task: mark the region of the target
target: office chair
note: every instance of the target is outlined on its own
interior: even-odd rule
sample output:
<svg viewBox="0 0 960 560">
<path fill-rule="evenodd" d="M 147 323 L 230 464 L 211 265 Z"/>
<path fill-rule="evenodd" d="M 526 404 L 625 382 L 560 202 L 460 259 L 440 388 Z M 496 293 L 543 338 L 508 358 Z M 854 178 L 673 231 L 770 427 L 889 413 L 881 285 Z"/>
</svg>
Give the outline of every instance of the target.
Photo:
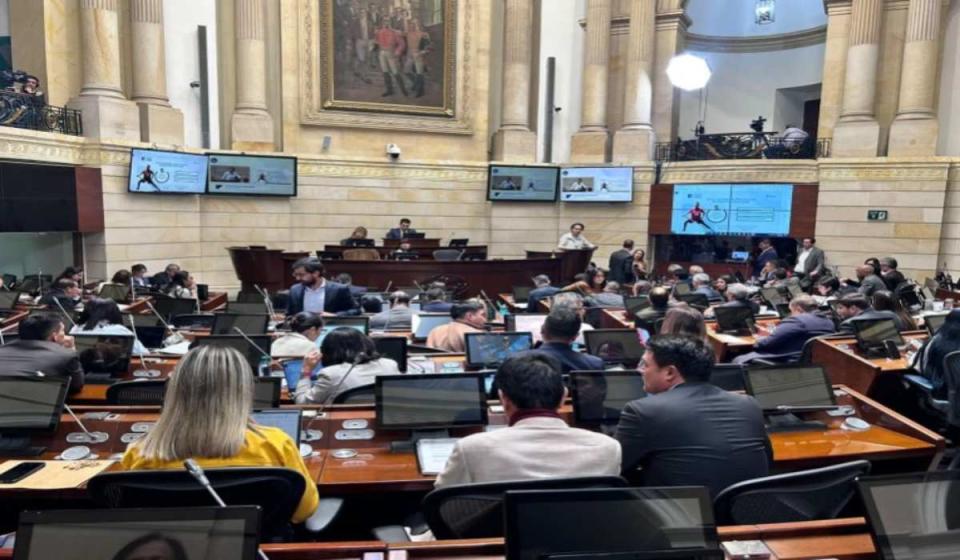
<svg viewBox="0 0 960 560">
<path fill-rule="evenodd" d="M 713 501 L 717 525 L 731 525 L 804 521 L 837 518 L 857 492 L 855 482 L 858 477 L 868 474 L 870 470 L 870 461 L 859 460 L 831 466 L 753 479 L 734 484 L 720 492 Z"/>
<path fill-rule="evenodd" d="M 937 421 L 941 429 L 955 430 L 960 424 L 960 415 L 956 410 L 957 391 L 960 386 L 960 351 L 955 351 L 944 356 L 942 369 L 947 387 L 947 400 L 938 399 L 933 396 L 934 386 L 929 379 L 918 373 L 903 375 L 904 382 L 916 393 L 918 407 L 925 413 Z M 952 469 L 960 465 L 960 452 L 958 452 L 948 467 Z"/>
<path fill-rule="evenodd" d="M 300 501 L 305 487 L 305 480 L 300 473 L 291 469 L 276 467 L 230 467 L 204 470 L 210 483 L 227 505 L 258 505 L 262 511 L 261 541 L 277 542 L 294 536 L 290 520 Z M 90 480 L 87 486 L 89 494 L 98 506 L 110 508 L 177 508 L 215 505 L 211 496 L 187 470 L 154 470 L 101 473 Z M 324 497 L 316 513 L 304 525 L 308 532 L 319 533 L 332 522 L 342 504 L 342 500 Z"/>
<path fill-rule="evenodd" d="M 434 260 L 439 261 L 456 261 L 460 260 L 463 254 L 463 251 L 458 249 L 439 249 L 432 252 Z"/>
<path fill-rule="evenodd" d="M 166 386 L 166 379 L 160 380 L 126 381 L 114 383 L 107 388 L 106 397 L 107 404 L 112 405 L 162 405 Z"/>
<path fill-rule="evenodd" d="M 710 383 L 726 391 L 745 391 L 745 373 L 743 365 L 735 364 L 718 364 L 713 366 L 710 378 Z"/>
<path fill-rule="evenodd" d="M 349 389 L 338 394 L 334 399 L 333 404 L 370 404 L 374 403 L 374 384 L 360 386 Z"/>
<path fill-rule="evenodd" d="M 375 261 L 380 260 L 380 253 L 376 249 L 364 248 L 359 248 L 355 249 L 347 249 L 342 252 L 342 258 L 346 261 Z"/>
<path fill-rule="evenodd" d="M 425 496 L 421 504 L 421 511 L 436 540 L 503 537 L 503 501 L 505 493 L 512 490 L 559 490 L 593 488 L 624 488 L 628 484 L 623 478 L 615 476 L 593 476 L 589 477 L 553 478 L 457 485 L 435 489 Z M 374 528 L 374 535 L 383 542 L 401 542 L 410 540 L 401 526 Z"/>
</svg>

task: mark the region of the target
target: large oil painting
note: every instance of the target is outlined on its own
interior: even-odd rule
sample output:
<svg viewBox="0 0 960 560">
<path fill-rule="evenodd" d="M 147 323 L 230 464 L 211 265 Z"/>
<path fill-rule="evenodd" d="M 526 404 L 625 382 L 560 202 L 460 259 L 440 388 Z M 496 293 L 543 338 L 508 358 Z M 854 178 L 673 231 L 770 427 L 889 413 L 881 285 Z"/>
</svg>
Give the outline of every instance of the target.
<svg viewBox="0 0 960 560">
<path fill-rule="evenodd" d="M 457 0 L 321 0 L 320 46 L 325 47 L 322 57 L 322 101 L 324 109 L 401 113 L 453 117 L 455 110 Z"/>
</svg>

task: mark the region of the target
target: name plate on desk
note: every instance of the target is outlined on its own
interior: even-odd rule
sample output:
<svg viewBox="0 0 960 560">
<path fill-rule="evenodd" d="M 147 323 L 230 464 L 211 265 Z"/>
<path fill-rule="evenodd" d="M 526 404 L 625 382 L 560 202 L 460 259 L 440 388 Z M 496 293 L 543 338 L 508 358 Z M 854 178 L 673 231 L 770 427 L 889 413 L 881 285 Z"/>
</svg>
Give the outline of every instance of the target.
<svg viewBox="0 0 960 560">
<path fill-rule="evenodd" d="M 339 430 L 335 432 L 335 439 L 339 441 L 366 440 L 372 440 L 375 436 L 374 430 L 370 429 L 352 429 L 348 430 Z"/>
</svg>

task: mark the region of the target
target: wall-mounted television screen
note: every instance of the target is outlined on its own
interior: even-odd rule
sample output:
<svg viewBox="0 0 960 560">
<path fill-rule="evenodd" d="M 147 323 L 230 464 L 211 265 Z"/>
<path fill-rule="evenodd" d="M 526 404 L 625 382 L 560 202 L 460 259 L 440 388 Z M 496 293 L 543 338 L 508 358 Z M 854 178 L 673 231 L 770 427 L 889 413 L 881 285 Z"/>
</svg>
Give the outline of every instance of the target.
<svg viewBox="0 0 960 560">
<path fill-rule="evenodd" d="M 132 149 L 128 185 L 128 192 L 180 194 L 201 194 L 206 191 L 208 156 L 169 151 L 142 149 Z"/>
<path fill-rule="evenodd" d="M 513 166 L 489 166 L 487 199 L 491 201 L 519 201 L 552 202 L 556 200 L 559 169 L 555 167 Z"/>
<path fill-rule="evenodd" d="M 784 236 L 789 234 L 790 228 L 794 185 L 789 184 L 678 184 L 673 186 L 673 199 L 670 232 L 679 235 L 763 235 Z"/>
<path fill-rule="evenodd" d="M 560 180 L 560 197 L 563 202 L 631 202 L 633 197 L 633 167 L 598 167 L 594 168 L 580 167 L 570 167 L 561 169 Z"/>
<path fill-rule="evenodd" d="M 297 196 L 297 159 L 292 157 L 237 155 L 233 154 L 209 154 L 209 179 L 207 193 L 218 195 Z"/>
</svg>

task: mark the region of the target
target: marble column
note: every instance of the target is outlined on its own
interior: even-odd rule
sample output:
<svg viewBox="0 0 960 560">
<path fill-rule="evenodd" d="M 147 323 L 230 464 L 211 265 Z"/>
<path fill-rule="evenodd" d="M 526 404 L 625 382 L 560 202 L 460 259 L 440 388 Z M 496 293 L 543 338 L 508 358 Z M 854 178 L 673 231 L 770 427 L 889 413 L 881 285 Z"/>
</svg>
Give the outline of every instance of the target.
<svg viewBox="0 0 960 560">
<path fill-rule="evenodd" d="M 891 126 L 888 150 L 889 156 L 935 156 L 939 129 L 935 106 L 937 95 L 937 76 L 939 65 L 942 0 L 910 0 L 901 71 L 898 112 Z"/>
<path fill-rule="evenodd" d="M 132 84 L 132 100 L 138 104 L 140 119 L 141 141 L 163 144 L 182 144 L 184 136 L 183 116 L 180 111 L 171 107 L 167 96 L 165 58 L 165 43 L 163 27 L 163 0 L 130 0 L 133 79 Z"/>
<path fill-rule="evenodd" d="M 122 89 L 119 35 L 118 0 L 80 0 L 81 45 L 83 70 L 82 75 L 83 82 L 80 94 L 68 103 L 69 107 L 81 110 L 85 136 L 97 138 L 112 138 L 130 140 L 140 140 L 139 116 L 135 104 L 126 99 Z"/>
<path fill-rule="evenodd" d="M 880 37 L 884 0 L 853 0 L 846 64 L 842 108 L 840 117 L 834 130 L 832 145 L 832 155 L 838 157 L 871 157 L 879 155 L 879 126 L 875 114 L 877 73 L 880 51 Z"/>
<path fill-rule="evenodd" d="M 609 147 L 609 136 L 606 124 L 607 113 L 606 108 L 607 99 L 609 48 L 611 24 L 611 8 L 612 0 L 587 0 L 587 9 L 584 66 L 582 74 L 581 115 L 580 129 L 573 135 L 571 145 L 571 161 L 577 163 L 597 163 L 606 161 Z"/>
<path fill-rule="evenodd" d="M 274 125 L 272 117 L 267 111 L 266 72 L 266 51 L 264 21 L 264 0 L 237 0 L 234 8 L 236 43 L 236 102 L 231 121 L 232 127 L 232 146 L 236 150 L 270 151 L 274 150 Z"/>
<path fill-rule="evenodd" d="M 534 17 L 534 0 L 504 0 L 503 72 L 501 106 L 501 125 L 494 137 L 493 160 L 509 162 L 536 162 L 537 142 L 536 134 L 530 130 L 530 97 L 532 58 L 533 48 L 532 44 Z"/>
<path fill-rule="evenodd" d="M 614 134 L 613 149 L 613 163 L 633 163 L 652 160 L 654 141 L 652 122 L 653 81 L 652 76 L 654 59 L 655 37 L 656 0 L 634 0 L 630 5 L 629 32 L 627 46 L 627 65 L 625 71 L 625 85 L 623 127 Z"/>
<path fill-rule="evenodd" d="M 672 85 L 666 74 L 666 68 L 672 58 L 684 49 L 687 29 L 690 23 L 684 9 L 687 0 L 657 0 L 654 63 L 653 99 L 652 122 L 656 138 L 663 142 L 675 141 L 679 134 L 679 90 Z"/>
<path fill-rule="evenodd" d="M 852 0 L 824 0 L 827 17 L 827 25 L 821 89 L 821 95 L 818 130 L 819 138 L 831 138 L 842 108 L 850 19 L 852 8 Z"/>
</svg>

